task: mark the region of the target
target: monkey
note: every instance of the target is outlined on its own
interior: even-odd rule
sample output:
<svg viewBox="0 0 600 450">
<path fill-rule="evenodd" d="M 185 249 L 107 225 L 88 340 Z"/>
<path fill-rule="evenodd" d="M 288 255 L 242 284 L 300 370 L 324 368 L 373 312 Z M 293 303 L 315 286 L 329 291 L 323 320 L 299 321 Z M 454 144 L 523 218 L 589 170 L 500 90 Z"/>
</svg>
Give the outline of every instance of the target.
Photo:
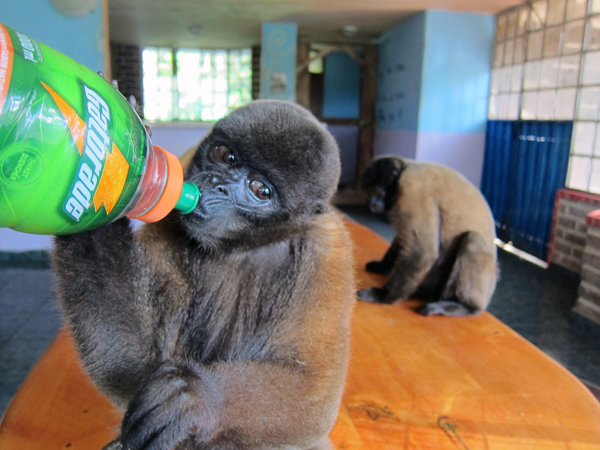
<svg viewBox="0 0 600 450">
<path fill-rule="evenodd" d="M 209 134 L 201 141 L 185 172 L 185 180 L 197 184 L 201 193 L 199 205 L 187 216 L 172 211 L 165 219 L 133 229 L 127 217 L 89 232 L 55 237 L 52 260 L 62 309 L 84 366 L 93 381 L 124 413 L 118 438 L 104 448 L 113 450 L 297 449 L 323 450 L 332 448 L 328 435 L 336 421 L 348 363 L 350 316 L 356 299 L 351 246 L 342 215 L 330 204 L 340 176 L 340 153 L 334 138 L 312 114 L 296 104 L 273 100 L 259 100 L 238 108 L 214 124 Z"/>
<path fill-rule="evenodd" d="M 366 266 L 367 271 L 388 277 L 383 287 L 370 287 L 359 290 L 357 296 L 363 301 L 388 304 L 401 301 L 413 295 L 425 298 L 428 302 L 416 311 L 422 315 L 467 316 L 478 315 L 485 311 L 495 290 L 498 274 L 495 240 L 495 224 L 488 204 L 477 188 L 458 172 L 441 165 L 391 156 L 374 159 L 365 169 L 361 185 L 369 197 L 369 209 L 374 213 L 387 213 L 395 235 L 388 250 L 381 261 L 371 261 Z"/>
</svg>

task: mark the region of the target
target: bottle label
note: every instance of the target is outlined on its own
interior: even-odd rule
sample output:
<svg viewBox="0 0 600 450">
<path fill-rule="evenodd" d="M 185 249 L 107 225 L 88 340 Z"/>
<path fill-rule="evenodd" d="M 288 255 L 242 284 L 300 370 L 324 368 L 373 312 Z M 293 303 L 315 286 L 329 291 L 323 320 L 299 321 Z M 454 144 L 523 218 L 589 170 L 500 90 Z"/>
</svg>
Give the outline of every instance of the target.
<svg viewBox="0 0 600 450">
<path fill-rule="evenodd" d="M 34 63 L 37 63 L 42 61 L 41 53 L 36 43 L 27 36 L 17 31 L 14 32 L 18 38 L 21 45 L 23 58 Z"/>
<path fill-rule="evenodd" d="M 25 35 L 0 24 L 0 226 L 33 233 L 52 234 L 72 233 L 110 222 L 122 214 L 134 195 L 145 167 L 149 141 L 142 122 L 120 93 L 96 73 Z"/>
<path fill-rule="evenodd" d="M 50 87 L 42 82 L 43 85 L 55 101 L 69 128 L 71 136 L 81 156 L 80 162 L 68 197 L 64 205 L 64 209 L 70 217 L 77 221 L 93 205 L 96 213 L 103 204 L 107 214 L 111 213 L 123 190 L 129 169 L 129 165 L 119 149 L 109 136 L 110 110 L 106 101 L 95 91 L 86 85 L 83 86 L 87 117 L 85 123 L 70 105 Z"/>
<path fill-rule="evenodd" d="M 0 111 L 2 111 L 6 98 L 11 78 L 13 62 L 13 50 L 9 34 L 5 28 L 0 26 Z"/>
</svg>

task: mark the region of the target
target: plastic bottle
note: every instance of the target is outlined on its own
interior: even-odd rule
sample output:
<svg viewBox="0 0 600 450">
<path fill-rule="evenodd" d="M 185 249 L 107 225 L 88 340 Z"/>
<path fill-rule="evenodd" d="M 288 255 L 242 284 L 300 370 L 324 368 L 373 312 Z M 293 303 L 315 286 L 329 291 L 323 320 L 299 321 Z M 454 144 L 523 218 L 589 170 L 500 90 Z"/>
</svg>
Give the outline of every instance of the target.
<svg viewBox="0 0 600 450">
<path fill-rule="evenodd" d="M 124 216 L 151 222 L 159 220 L 175 208 L 184 214 L 191 212 L 197 204 L 200 194 L 195 184 L 183 183 L 183 170 L 178 159 L 170 153 L 152 145 L 143 123 L 122 95 L 100 76 L 62 54 L 0 23 L 0 226 L 35 234 L 69 234 L 92 229 Z"/>
</svg>

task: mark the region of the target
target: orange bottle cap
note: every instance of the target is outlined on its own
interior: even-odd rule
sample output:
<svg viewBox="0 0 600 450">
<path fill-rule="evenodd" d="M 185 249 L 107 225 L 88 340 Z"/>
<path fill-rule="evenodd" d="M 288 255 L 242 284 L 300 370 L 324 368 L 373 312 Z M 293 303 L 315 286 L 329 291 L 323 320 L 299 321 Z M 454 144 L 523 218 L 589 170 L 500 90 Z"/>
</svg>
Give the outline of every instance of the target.
<svg viewBox="0 0 600 450">
<path fill-rule="evenodd" d="M 178 158 L 174 155 L 157 146 L 153 147 L 162 151 L 166 159 L 168 170 L 167 180 L 162 194 L 155 206 L 142 216 L 136 217 L 136 219 L 146 222 L 155 222 L 164 218 L 167 214 L 173 210 L 178 201 L 182 191 L 184 175 L 182 166 Z"/>
</svg>

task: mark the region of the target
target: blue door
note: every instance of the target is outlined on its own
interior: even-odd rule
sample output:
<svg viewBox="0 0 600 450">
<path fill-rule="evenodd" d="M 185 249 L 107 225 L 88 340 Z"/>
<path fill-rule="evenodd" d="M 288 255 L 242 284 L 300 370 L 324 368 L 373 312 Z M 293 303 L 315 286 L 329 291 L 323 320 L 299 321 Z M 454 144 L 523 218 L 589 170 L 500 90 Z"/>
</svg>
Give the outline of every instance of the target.
<svg viewBox="0 0 600 450">
<path fill-rule="evenodd" d="M 516 247 L 546 261 L 548 253 L 556 190 L 565 187 L 573 124 L 572 122 L 556 121 L 488 121 L 487 128 L 485 153 L 481 189 L 489 204 L 495 219 L 498 238 L 505 242 L 511 242 Z"/>
</svg>

